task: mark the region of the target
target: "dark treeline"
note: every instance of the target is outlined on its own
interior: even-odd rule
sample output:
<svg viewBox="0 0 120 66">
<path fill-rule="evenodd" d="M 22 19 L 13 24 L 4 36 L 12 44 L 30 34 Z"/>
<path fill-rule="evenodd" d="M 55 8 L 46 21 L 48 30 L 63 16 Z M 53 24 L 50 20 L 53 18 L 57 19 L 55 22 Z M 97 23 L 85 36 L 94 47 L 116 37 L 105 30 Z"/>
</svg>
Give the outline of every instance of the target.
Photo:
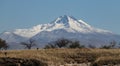
<svg viewBox="0 0 120 66">
<path fill-rule="evenodd" d="M 95 48 L 108 49 L 116 48 L 120 48 L 120 47 L 116 47 L 117 42 L 113 40 L 113 42 L 112 40 L 109 44 L 105 45 L 100 46 L 102 47 L 97 47 L 93 45 L 89 44 L 90 45 L 86 46 L 80 43 L 79 41 L 75 40 L 69 40 L 64 38 L 60 38 L 62 39 L 59 39 L 55 41 L 49 43 L 44 47 L 45 49 L 54 48 Z"/>
<path fill-rule="evenodd" d="M 81 45 L 79 41 L 72 41 L 67 39 L 61 38 L 63 39 L 59 39 L 55 41 L 49 43 L 44 47 L 45 49 L 52 48 L 84 48 L 84 45 Z"/>
<path fill-rule="evenodd" d="M 46 45 L 45 45 L 44 49 L 57 48 L 98 48 L 98 47 L 95 46 L 90 44 L 87 46 L 84 45 L 79 42 L 80 41 L 75 40 L 71 40 L 63 38 L 59 39 L 55 41 L 53 41 L 49 43 Z M 117 42 L 113 40 L 114 41 L 112 41 L 108 44 L 107 45 L 103 45 L 100 47 L 99 48 L 104 49 L 110 49 L 115 48 L 120 48 L 120 45 L 119 47 L 120 44 L 118 44 L 117 43 Z M 36 46 L 38 45 L 34 42 L 36 41 L 31 39 L 27 42 L 21 42 L 21 45 L 25 46 L 24 47 L 24 48 L 31 49 L 31 48 Z M 0 49 L 5 49 L 5 50 L 9 48 L 9 45 L 7 44 L 5 40 L 0 39 Z M 117 47 L 115 46 L 117 45 Z M 37 48 L 38 50 L 38 47 Z"/>
</svg>

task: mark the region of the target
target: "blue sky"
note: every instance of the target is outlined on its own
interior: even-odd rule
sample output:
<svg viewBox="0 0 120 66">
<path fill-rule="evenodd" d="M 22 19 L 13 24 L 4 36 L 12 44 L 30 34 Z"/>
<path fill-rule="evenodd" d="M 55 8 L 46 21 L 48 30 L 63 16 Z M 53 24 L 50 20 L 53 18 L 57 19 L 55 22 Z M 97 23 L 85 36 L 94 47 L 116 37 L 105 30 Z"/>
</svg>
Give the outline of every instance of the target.
<svg viewBox="0 0 120 66">
<path fill-rule="evenodd" d="M 41 24 L 48 23 L 52 21 L 56 18 L 63 15 L 71 15 L 78 19 L 81 19 L 94 27 L 100 28 L 102 29 L 106 29 L 111 31 L 117 34 L 120 34 L 120 29 L 119 31 L 120 25 L 120 0 L 0 0 L 0 33 L 4 31 L 20 28 L 29 28 L 36 25 Z"/>
</svg>

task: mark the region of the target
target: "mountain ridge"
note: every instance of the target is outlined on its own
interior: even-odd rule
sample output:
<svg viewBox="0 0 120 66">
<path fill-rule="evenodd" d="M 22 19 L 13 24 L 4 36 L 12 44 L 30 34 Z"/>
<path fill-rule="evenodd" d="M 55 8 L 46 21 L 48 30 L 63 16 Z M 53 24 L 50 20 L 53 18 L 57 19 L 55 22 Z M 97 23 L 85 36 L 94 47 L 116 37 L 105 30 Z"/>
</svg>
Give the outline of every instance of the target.
<svg viewBox="0 0 120 66">
<path fill-rule="evenodd" d="M 61 16 L 56 19 L 52 22 L 45 24 L 40 24 L 31 28 L 27 29 L 18 29 L 8 32 L 4 32 L 4 33 L 0 35 L 0 39 L 1 38 L 5 40 L 9 43 L 10 42 L 14 43 L 16 42 L 18 43 L 29 40 L 29 39 L 33 39 L 37 41 L 36 42 L 39 46 L 39 47 L 43 46 L 42 47 L 49 42 L 53 41 L 60 38 L 63 38 L 80 40 L 80 42 L 86 45 L 94 43 L 93 44 L 93 45 L 106 44 L 111 41 L 114 40 L 118 41 L 120 37 L 119 35 L 115 34 L 110 31 L 101 29 L 95 28 L 85 22 L 81 20 L 77 20 L 77 19 L 71 16 L 63 15 L 65 16 Z M 14 37 L 15 39 L 15 40 L 13 39 Z M 16 37 L 17 35 L 17 39 Z M 9 37 L 10 36 L 12 37 Z M 12 39 L 14 40 L 11 40 Z"/>
</svg>

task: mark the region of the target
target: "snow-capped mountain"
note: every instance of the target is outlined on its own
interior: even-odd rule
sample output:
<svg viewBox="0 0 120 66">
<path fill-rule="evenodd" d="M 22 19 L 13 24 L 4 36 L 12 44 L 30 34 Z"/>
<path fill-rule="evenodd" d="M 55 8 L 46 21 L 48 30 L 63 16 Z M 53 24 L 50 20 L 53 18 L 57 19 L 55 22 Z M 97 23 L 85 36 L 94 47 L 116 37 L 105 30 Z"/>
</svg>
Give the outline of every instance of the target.
<svg viewBox="0 0 120 66">
<path fill-rule="evenodd" d="M 69 16 L 63 15 L 65 16 L 61 16 L 56 19 L 52 22 L 47 24 L 41 24 L 28 29 L 18 29 L 7 32 L 2 33 L 0 36 L 0 38 L 4 39 L 5 40 L 9 43 L 18 43 L 31 39 L 34 39 L 40 48 L 41 47 L 42 47 L 49 42 L 62 38 L 65 38 L 73 40 L 79 40 L 81 44 L 83 44 L 87 45 L 92 44 L 96 46 L 100 46 L 104 44 L 109 44 L 109 42 L 113 40 L 118 41 L 119 41 L 120 37 L 120 36 L 113 33 L 107 30 L 100 29 L 96 28 L 93 27 L 81 20 L 78 20 L 71 16 Z M 18 45 L 19 46 L 21 44 L 18 44 Z"/>
</svg>

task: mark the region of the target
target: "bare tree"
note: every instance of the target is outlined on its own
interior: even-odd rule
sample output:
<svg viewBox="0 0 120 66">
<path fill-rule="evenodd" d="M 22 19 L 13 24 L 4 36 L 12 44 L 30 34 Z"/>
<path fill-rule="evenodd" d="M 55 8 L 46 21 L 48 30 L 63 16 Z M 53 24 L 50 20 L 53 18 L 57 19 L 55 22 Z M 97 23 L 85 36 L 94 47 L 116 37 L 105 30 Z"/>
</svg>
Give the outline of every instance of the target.
<svg viewBox="0 0 120 66">
<path fill-rule="evenodd" d="M 5 40 L 0 39 L 0 49 L 6 49 L 4 50 L 8 49 L 9 46 L 7 44 Z"/>
<path fill-rule="evenodd" d="M 58 39 L 58 40 L 54 42 L 55 46 L 57 46 L 59 48 L 66 47 L 70 42 L 70 40 L 62 38 L 63 39 Z"/>
<path fill-rule="evenodd" d="M 20 42 L 22 43 L 20 44 L 25 46 L 25 48 L 30 49 L 35 46 L 36 46 L 35 42 L 36 41 L 31 39 L 27 42 Z"/>
<path fill-rule="evenodd" d="M 81 43 L 78 41 L 73 41 L 69 44 L 68 48 L 83 48 L 83 46 L 79 44 Z"/>
<path fill-rule="evenodd" d="M 45 49 L 54 48 L 67 48 L 67 46 L 70 42 L 70 40 L 62 38 L 60 39 L 59 39 L 55 41 L 49 43 L 44 47 Z"/>
</svg>

